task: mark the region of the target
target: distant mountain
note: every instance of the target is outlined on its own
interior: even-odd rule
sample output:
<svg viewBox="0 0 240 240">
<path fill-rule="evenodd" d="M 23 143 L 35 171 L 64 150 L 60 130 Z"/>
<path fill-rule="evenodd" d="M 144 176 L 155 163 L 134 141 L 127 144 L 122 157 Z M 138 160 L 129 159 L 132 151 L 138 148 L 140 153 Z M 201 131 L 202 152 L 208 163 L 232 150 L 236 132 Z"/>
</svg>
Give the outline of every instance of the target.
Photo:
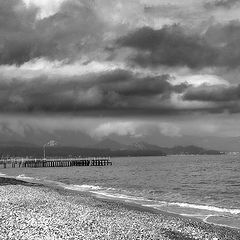
<svg viewBox="0 0 240 240">
<path fill-rule="evenodd" d="M 156 145 L 151 144 L 144 142 L 137 142 L 133 144 L 129 146 L 128 145 L 128 149 L 137 150 L 150 150 L 155 151 L 162 150 L 162 148 Z"/>
<path fill-rule="evenodd" d="M 182 154 L 187 155 L 217 155 L 222 154 L 222 152 L 215 150 L 210 150 L 202 148 L 197 146 L 191 145 L 187 146 L 176 146 L 172 148 L 163 148 L 161 149 L 169 155 L 178 155 Z"/>
<path fill-rule="evenodd" d="M 52 156 L 67 156 L 71 155 L 76 156 L 84 155 L 85 156 L 94 154 L 98 155 L 117 156 L 151 156 L 174 155 L 178 155 L 182 154 L 189 155 L 215 155 L 222 154 L 221 152 L 214 150 L 210 150 L 200 147 L 194 145 L 184 146 L 177 146 L 170 148 L 162 147 L 142 141 L 128 144 L 123 144 L 109 138 L 103 139 L 102 141 L 96 142 L 93 140 L 86 138 L 86 146 L 81 146 L 84 140 L 82 138 L 80 142 L 79 136 L 73 136 L 75 143 L 70 145 L 66 145 L 70 142 L 59 141 L 64 144 L 59 144 L 58 146 L 52 147 L 47 146 L 46 152 Z M 39 145 L 19 140 L 15 141 L 0 141 L 0 153 L 3 155 L 19 156 L 17 155 L 26 156 L 24 155 L 33 156 L 42 156 L 42 145 Z M 55 135 L 56 139 L 63 139 L 64 132 L 61 132 L 58 137 Z M 70 135 L 66 134 L 66 139 L 70 138 Z M 84 133 L 80 136 L 84 137 Z"/>
<path fill-rule="evenodd" d="M 154 151 L 161 150 L 162 148 L 156 145 L 151 144 L 141 141 L 142 142 L 137 142 L 130 144 L 123 144 L 111 139 L 105 139 L 95 144 L 90 146 L 93 148 L 97 149 L 101 149 L 120 150 L 130 150 L 139 151 L 150 150 Z"/>
<path fill-rule="evenodd" d="M 189 155 L 216 155 L 221 154 L 221 152 L 216 150 L 211 150 L 200 147 L 194 145 L 184 146 L 177 146 L 168 148 L 159 146 L 141 141 L 126 145 L 111 139 L 105 139 L 95 144 L 90 146 L 91 148 L 96 149 L 108 149 L 112 151 L 122 151 L 143 152 L 147 152 L 149 153 L 154 152 L 165 153 L 169 155 L 178 155 L 182 154 Z"/>
<path fill-rule="evenodd" d="M 157 131 L 151 132 L 151 134 L 142 136 L 137 138 L 128 135 L 124 136 L 120 136 L 116 134 L 111 134 L 106 138 L 99 142 L 93 137 L 89 135 L 89 133 L 79 130 L 73 130 L 64 128 L 51 131 L 40 129 L 35 129 L 30 126 L 26 126 L 19 132 L 13 130 L 5 126 L 1 126 L 0 133 L 0 145 L 12 146 L 17 145 L 35 145 L 41 147 L 50 140 L 56 140 L 60 146 L 64 146 L 84 148 L 92 147 L 96 146 L 97 149 L 104 149 L 109 148 L 113 150 L 120 149 L 154 149 L 158 150 L 158 147 L 166 146 L 164 149 L 168 151 L 166 148 L 175 148 L 170 154 L 175 153 L 184 152 L 184 149 L 178 149 L 171 146 L 186 146 L 190 143 L 194 146 L 198 146 L 204 149 L 219 149 L 222 151 L 239 151 L 240 141 L 240 137 L 231 137 L 203 136 L 192 136 L 184 135 L 180 137 L 176 136 L 172 137 L 161 134 Z M 192 152 L 203 152 L 196 149 Z M 115 144 L 110 142 L 115 141 Z"/>
<path fill-rule="evenodd" d="M 159 146 L 152 145 L 144 142 L 138 142 L 131 144 L 126 145 L 118 142 L 111 139 L 104 139 L 96 144 L 89 146 L 94 149 L 104 150 L 102 151 L 109 150 L 109 155 L 120 156 L 159 156 L 166 155 L 161 149 Z"/>
<path fill-rule="evenodd" d="M 116 141 L 109 139 L 105 139 L 101 141 L 96 143 L 97 144 L 90 145 L 89 147 L 96 149 L 102 149 L 119 150 L 128 149 L 128 146 L 120 143 Z"/>
</svg>

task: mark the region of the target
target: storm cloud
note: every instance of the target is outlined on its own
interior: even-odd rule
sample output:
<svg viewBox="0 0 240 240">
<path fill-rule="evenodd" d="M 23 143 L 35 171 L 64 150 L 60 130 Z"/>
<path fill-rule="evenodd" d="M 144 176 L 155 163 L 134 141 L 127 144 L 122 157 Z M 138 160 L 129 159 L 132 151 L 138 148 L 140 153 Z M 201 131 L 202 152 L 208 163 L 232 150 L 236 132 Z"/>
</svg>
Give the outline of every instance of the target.
<svg viewBox="0 0 240 240">
<path fill-rule="evenodd" d="M 240 100 L 240 87 L 239 85 L 235 86 L 227 86 L 229 87 L 223 86 L 210 86 L 202 85 L 202 86 L 190 88 L 187 91 L 184 95 L 184 99 L 186 100 L 197 101 L 202 101 L 221 102 L 225 102 L 236 101 Z"/>
<path fill-rule="evenodd" d="M 219 86 L 215 85 L 211 86 L 202 85 L 198 87 L 191 87 L 184 93 L 183 98 L 186 101 L 191 101 L 208 102 L 212 104 L 214 104 L 214 106 L 210 112 L 215 113 L 224 112 L 235 113 L 239 113 L 240 111 L 240 85 L 232 86 L 223 86 L 219 85 Z"/>
<path fill-rule="evenodd" d="M 60 0 L 0 0 L 0 133 L 1 123 L 11 123 L 9 128 L 3 127 L 3 139 L 9 134 L 9 139 L 16 138 L 12 134 L 11 129 L 24 135 L 27 121 L 33 130 L 40 128 L 46 133 L 54 129 L 71 128 L 71 134 L 77 129 L 86 133 L 94 130 L 97 135 L 106 136 L 115 134 L 128 138 L 127 135 L 140 136 L 149 135 L 149 139 L 153 139 L 157 131 L 155 127 L 148 133 L 148 122 L 164 122 L 160 132 L 176 136 L 204 134 L 236 136 L 236 130 L 239 125 L 240 107 L 240 87 L 239 83 L 240 63 L 240 19 L 239 15 L 240 7 L 239 1 L 233 0 L 181 0 Z M 136 125 L 137 120 L 143 120 L 147 123 Z M 205 124 L 210 117 L 211 123 Z M 227 124 L 227 117 L 231 124 Z M 220 124 L 216 129 L 216 122 Z M 224 125 L 225 132 L 221 131 Z"/>
<path fill-rule="evenodd" d="M 73 66 L 73 73 L 68 75 L 63 71 L 59 74 L 53 74 L 49 71 L 44 70 L 42 75 L 37 71 L 31 70 L 30 80 L 27 73 L 23 73 L 25 77 L 6 77 L 2 72 L 0 84 L 0 110 L 4 112 L 35 113 L 35 112 L 84 114 L 90 112 L 96 115 L 102 112 L 109 114 L 129 115 L 139 111 L 146 115 L 184 112 L 189 111 L 214 111 L 214 106 L 219 112 L 219 104 L 232 102 L 236 105 L 238 101 L 238 88 L 234 85 L 224 86 L 216 85 L 199 87 L 183 81 L 178 84 L 173 84 L 172 80 L 175 79 L 174 69 L 187 67 L 193 71 L 200 71 L 205 68 L 237 69 L 240 64 L 240 52 L 238 46 L 240 39 L 240 24 L 238 20 L 221 23 L 208 24 L 204 31 L 198 31 L 178 23 L 159 27 L 147 26 L 152 22 L 146 20 L 153 14 L 155 19 L 156 13 L 145 9 L 166 9 L 172 13 L 181 5 L 151 5 L 134 1 L 129 3 L 129 7 L 134 6 L 137 11 L 147 14 L 147 18 L 143 18 L 143 27 L 130 23 L 129 15 L 137 13 L 130 10 L 125 14 L 123 1 L 118 0 L 118 6 L 110 5 L 114 12 L 114 16 L 110 14 L 111 22 L 103 13 L 108 15 L 109 4 L 107 0 L 100 5 L 97 1 L 74 0 L 62 1 L 52 14 L 40 17 L 40 6 L 28 4 L 21 0 L 0 1 L 1 10 L 0 33 L 0 64 L 6 66 L 17 66 L 17 68 L 35 61 L 40 63 L 42 58 L 50 62 L 59 61 L 61 66 Z M 103 63 L 103 69 L 83 74 L 74 64 L 82 64 L 81 69 L 89 66 L 94 61 L 93 67 Z M 228 7 L 236 2 L 232 1 L 215 1 L 210 3 L 217 6 Z M 170 67 L 173 73 L 163 71 L 151 73 L 151 69 L 157 69 L 162 66 Z M 123 23 L 117 17 L 129 20 Z M 202 104 L 196 105 L 196 100 Z M 210 102 L 216 105 L 206 105 Z M 185 79 L 191 79 L 190 75 Z M 120 14 L 115 16 L 119 10 Z M 134 70 L 137 66 L 138 70 Z"/>
<path fill-rule="evenodd" d="M 119 70 L 96 74 L 90 74 L 82 76 L 65 79 L 49 79 L 45 76 L 34 79 L 27 80 L 16 79 L 0 81 L 0 108 L 1 112 L 14 112 L 31 113 L 35 112 L 52 113 L 67 113 L 80 114 L 83 112 L 107 111 L 111 116 L 111 111 L 123 111 L 123 114 L 128 114 L 132 111 L 137 110 L 141 110 L 147 114 L 149 110 L 159 111 L 161 115 L 161 109 L 166 109 L 172 93 L 178 93 L 183 91 L 187 86 L 187 84 L 172 85 L 168 80 L 171 79 L 169 75 L 150 76 L 142 77 L 129 71 Z"/>
<path fill-rule="evenodd" d="M 27 80 L 23 78 L 1 79 L 0 84 L 0 111 L 6 113 L 37 114 L 61 114 L 101 116 L 134 116 L 139 115 L 151 117 L 152 116 L 170 115 L 200 112 L 213 113 L 220 113 L 225 111 L 232 112 L 240 112 L 239 102 L 240 98 L 240 87 L 228 84 L 223 85 L 220 80 L 218 84 L 204 84 L 197 85 L 193 82 L 189 82 L 182 80 L 179 83 L 176 77 L 168 74 L 156 75 L 144 75 L 129 70 L 117 69 L 116 70 L 94 73 L 85 74 L 78 76 L 58 76 L 56 75 L 49 77 L 45 75 L 35 78 L 31 78 Z"/>
<path fill-rule="evenodd" d="M 106 17 L 100 14 L 107 14 L 106 10 L 108 1 L 104 1 L 100 9 L 98 2 L 91 2 L 83 0 L 73 0 L 63 1 L 58 10 L 52 15 L 43 18 L 39 18 L 40 8 L 32 4 L 28 6 L 21 0 L 10 0 L 8 1 L 0 0 L 1 21 L 0 26 L 0 64 L 6 64 L 10 65 L 15 64 L 20 65 L 37 58 L 45 57 L 51 60 L 63 60 L 67 62 L 73 62 L 80 59 L 95 60 L 123 61 L 125 64 L 129 64 L 128 60 L 137 65 L 144 68 L 161 66 L 180 67 L 186 66 L 193 69 L 199 69 L 211 66 L 235 68 L 239 66 L 240 62 L 240 53 L 237 47 L 240 37 L 240 24 L 238 20 L 222 24 L 222 23 L 210 24 L 205 31 L 190 30 L 180 24 L 166 25 L 157 29 L 150 26 L 137 28 L 131 23 L 122 23 L 118 19 L 114 21 L 107 21 Z M 143 3 L 142 7 L 133 1 L 134 6 L 138 11 L 143 13 L 149 6 Z M 125 57 L 122 52 L 123 47 L 134 50 Z M 216 1 L 215 4 L 229 4 L 233 1 Z M 111 50 L 114 45 L 117 50 L 113 55 Z M 119 8 L 124 8 L 123 3 L 119 0 Z M 176 9 L 175 4 L 171 8 Z M 111 5 L 112 8 L 116 5 Z"/>
<path fill-rule="evenodd" d="M 187 33 L 180 25 L 165 26 L 164 28 L 157 30 L 147 27 L 142 28 L 130 33 L 116 41 L 118 47 L 123 48 L 130 48 L 135 49 L 138 53 L 133 53 L 130 57 L 131 61 L 140 66 L 145 67 L 153 66 L 154 67 L 162 65 L 171 67 L 186 66 L 193 69 L 199 69 L 210 66 L 234 68 L 238 67 L 240 64 L 240 53 L 237 47 L 240 37 L 240 21 L 234 21 L 224 25 L 219 24 L 210 26 L 204 34 L 197 34 Z"/>
<path fill-rule="evenodd" d="M 208 65 L 213 62 L 217 55 L 217 51 L 213 48 L 209 46 L 204 40 L 197 36 L 187 36 L 180 27 L 176 26 L 170 27 L 164 27 L 163 29 L 157 30 L 148 27 L 142 28 L 124 37 L 120 38 L 117 42 L 120 46 L 134 48 L 140 52 L 135 56 L 133 57 L 133 61 L 139 65 L 144 66 L 153 65 L 182 66 L 186 65 L 193 68 L 198 67 L 203 67 Z"/>
<path fill-rule="evenodd" d="M 0 57 L 0 64 L 17 64 L 19 65 L 38 57 L 47 57 L 50 59 L 65 59 L 72 60 L 79 57 L 80 54 L 84 54 L 84 50 L 94 51 L 101 41 L 104 27 L 102 22 L 91 7 L 87 3 L 87 1 L 70 0 L 70 1 L 63 2 L 58 12 L 48 17 L 41 19 L 37 17 L 40 10 L 34 5 L 26 6 L 22 0 L 10 0 L 8 1 L 0 0 Z"/>
<path fill-rule="evenodd" d="M 211 8 L 209 9 L 220 8 L 224 8 L 229 9 L 239 2 L 238 0 L 216 0 L 212 2 L 208 2 L 204 4 L 205 8 L 207 9 Z"/>
</svg>

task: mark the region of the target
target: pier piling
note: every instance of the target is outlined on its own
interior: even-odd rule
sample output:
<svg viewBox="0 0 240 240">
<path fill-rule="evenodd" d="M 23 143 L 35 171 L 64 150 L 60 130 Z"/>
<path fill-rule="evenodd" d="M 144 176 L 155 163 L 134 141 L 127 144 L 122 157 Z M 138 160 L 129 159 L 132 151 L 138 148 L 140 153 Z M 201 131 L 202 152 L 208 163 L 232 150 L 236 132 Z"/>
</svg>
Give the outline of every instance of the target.
<svg viewBox="0 0 240 240">
<path fill-rule="evenodd" d="M 81 158 L 53 159 L 27 159 L 29 158 L 23 159 L 24 158 L 18 159 L 6 159 L 0 160 L 0 166 L 3 165 L 3 168 L 7 168 L 8 164 L 9 165 L 13 168 L 17 166 L 20 168 L 33 168 L 54 167 L 66 167 L 83 166 L 81 167 L 90 166 L 107 166 L 112 165 L 112 162 L 110 161 L 110 157 L 94 157 L 90 158 Z"/>
</svg>

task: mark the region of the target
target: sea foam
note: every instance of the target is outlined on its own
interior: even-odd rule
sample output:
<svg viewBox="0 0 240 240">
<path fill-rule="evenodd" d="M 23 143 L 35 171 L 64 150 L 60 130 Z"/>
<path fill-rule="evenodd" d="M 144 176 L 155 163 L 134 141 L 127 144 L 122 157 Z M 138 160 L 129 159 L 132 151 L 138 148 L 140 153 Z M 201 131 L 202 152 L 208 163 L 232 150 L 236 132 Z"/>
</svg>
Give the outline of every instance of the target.
<svg viewBox="0 0 240 240">
<path fill-rule="evenodd" d="M 175 202 L 173 203 L 167 203 L 167 205 L 172 206 L 178 206 L 184 208 L 189 208 L 203 210 L 211 211 L 221 213 L 239 214 L 240 214 L 240 209 L 232 209 L 222 208 L 214 206 L 203 205 L 199 205 L 187 203 L 181 203 Z"/>
<path fill-rule="evenodd" d="M 20 174 L 22 175 L 19 175 L 15 178 L 17 179 L 21 179 L 30 180 L 34 180 L 34 178 L 33 177 L 29 177 L 24 174 Z"/>
<path fill-rule="evenodd" d="M 99 190 L 103 189 L 99 186 L 91 185 L 68 185 L 63 187 L 66 188 L 64 189 L 79 191 L 89 191 L 95 190 Z"/>
</svg>

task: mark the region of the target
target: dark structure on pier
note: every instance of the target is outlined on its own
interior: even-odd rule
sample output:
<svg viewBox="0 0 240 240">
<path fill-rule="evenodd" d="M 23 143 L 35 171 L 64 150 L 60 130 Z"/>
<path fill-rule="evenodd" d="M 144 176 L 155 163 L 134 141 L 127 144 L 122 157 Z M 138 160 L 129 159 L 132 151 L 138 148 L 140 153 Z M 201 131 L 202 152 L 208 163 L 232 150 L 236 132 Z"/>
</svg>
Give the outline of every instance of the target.
<svg viewBox="0 0 240 240">
<path fill-rule="evenodd" d="M 99 158 L 93 158 L 63 159 L 13 159 L 5 159 L 0 161 L 0 162 L 3 166 L 3 168 L 12 167 L 12 168 L 19 167 L 41 168 L 44 167 L 63 167 L 84 166 L 105 166 L 112 165 L 112 162 L 111 162 L 109 157 L 101 157 Z"/>
</svg>

